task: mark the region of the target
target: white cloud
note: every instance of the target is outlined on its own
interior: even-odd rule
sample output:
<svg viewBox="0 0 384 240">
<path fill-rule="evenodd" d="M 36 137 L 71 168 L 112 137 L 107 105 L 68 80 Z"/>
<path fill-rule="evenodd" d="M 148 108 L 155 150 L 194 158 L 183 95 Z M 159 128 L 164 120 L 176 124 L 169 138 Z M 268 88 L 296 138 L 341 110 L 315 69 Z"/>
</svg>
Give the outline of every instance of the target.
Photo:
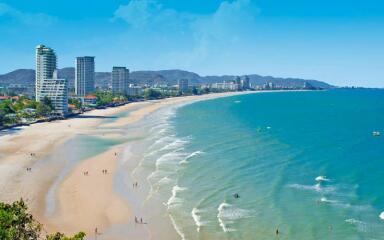
<svg viewBox="0 0 384 240">
<path fill-rule="evenodd" d="M 122 19 L 130 25 L 135 28 L 143 30 L 165 31 L 178 30 L 182 31 L 182 29 L 186 27 L 191 20 L 192 22 L 195 17 L 194 15 L 186 13 L 180 13 L 173 9 L 168 8 L 164 8 L 161 4 L 154 0 L 132 0 L 126 5 L 120 5 L 116 11 L 115 11 L 113 20 Z"/>
<path fill-rule="evenodd" d="M 212 59 L 231 57 L 231 52 L 236 51 L 236 48 L 255 31 L 255 17 L 258 13 L 258 9 L 253 6 L 250 0 L 223 1 L 213 14 L 197 14 L 181 12 L 165 7 L 155 0 L 132 0 L 126 5 L 122 5 L 115 11 L 113 20 L 122 19 L 136 30 L 131 36 L 144 32 L 148 33 L 148 38 L 167 37 L 173 41 L 178 41 L 187 42 L 188 46 L 184 44 L 183 48 L 175 47 L 154 58 L 154 64 L 163 67 L 169 67 L 190 68 L 199 65 L 213 64 Z"/>
<path fill-rule="evenodd" d="M 7 16 L 15 19 L 21 22 L 26 25 L 43 26 L 49 26 L 56 22 L 57 19 L 55 17 L 41 13 L 36 13 L 32 14 L 30 13 L 26 13 L 14 8 L 9 5 L 4 3 L 0 3 L 0 17 L 3 16 Z"/>
<path fill-rule="evenodd" d="M 213 14 L 200 16 L 190 23 L 194 40 L 194 45 L 189 49 L 182 51 L 177 50 L 171 53 L 167 57 L 171 61 L 170 65 L 184 63 L 179 67 L 188 68 L 192 68 L 197 67 L 201 69 L 208 67 L 213 68 L 220 65 L 224 62 L 241 61 L 240 59 L 236 60 L 230 58 L 235 58 L 239 51 L 243 51 L 243 46 L 249 43 L 250 37 L 255 34 L 256 16 L 259 11 L 251 5 L 250 0 L 238 0 L 230 3 L 226 1 L 221 3 L 217 10 Z"/>
</svg>

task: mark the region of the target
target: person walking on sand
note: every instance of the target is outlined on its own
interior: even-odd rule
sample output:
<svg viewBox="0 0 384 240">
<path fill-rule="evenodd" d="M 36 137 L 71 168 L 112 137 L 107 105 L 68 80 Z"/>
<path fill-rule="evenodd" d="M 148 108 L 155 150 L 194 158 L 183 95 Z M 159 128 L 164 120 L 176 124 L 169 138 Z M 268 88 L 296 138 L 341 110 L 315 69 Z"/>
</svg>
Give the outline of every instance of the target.
<svg viewBox="0 0 384 240">
<path fill-rule="evenodd" d="M 143 222 L 141 217 L 140 220 L 141 225 Z"/>
</svg>

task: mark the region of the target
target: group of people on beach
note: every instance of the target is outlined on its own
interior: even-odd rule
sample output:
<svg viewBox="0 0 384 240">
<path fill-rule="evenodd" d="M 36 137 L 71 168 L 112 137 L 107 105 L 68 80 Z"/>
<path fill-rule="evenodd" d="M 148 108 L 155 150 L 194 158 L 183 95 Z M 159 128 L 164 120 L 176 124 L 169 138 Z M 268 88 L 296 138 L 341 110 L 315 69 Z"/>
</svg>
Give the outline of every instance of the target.
<svg viewBox="0 0 384 240">
<path fill-rule="evenodd" d="M 140 222 L 138 218 L 138 217 L 135 216 L 135 223 L 138 224 L 148 224 L 142 221 L 144 220 L 141 218 L 140 217 Z"/>
<path fill-rule="evenodd" d="M 102 173 L 104 174 L 108 174 L 108 170 L 106 169 L 102 169 Z M 89 172 L 88 171 L 84 171 L 83 174 L 84 176 L 88 176 L 89 174 Z"/>
<path fill-rule="evenodd" d="M 132 188 L 137 188 L 138 186 L 138 182 L 134 182 L 132 186 L 134 187 Z"/>
<path fill-rule="evenodd" d="M 27 172 L 31 172 L 32 168 L 31 167 L 27 167 L 26 170 Z M 35 157 L 36 155 L 36 154 L 31 152 L 30 155 L 31 157 Z"/>
</svg>

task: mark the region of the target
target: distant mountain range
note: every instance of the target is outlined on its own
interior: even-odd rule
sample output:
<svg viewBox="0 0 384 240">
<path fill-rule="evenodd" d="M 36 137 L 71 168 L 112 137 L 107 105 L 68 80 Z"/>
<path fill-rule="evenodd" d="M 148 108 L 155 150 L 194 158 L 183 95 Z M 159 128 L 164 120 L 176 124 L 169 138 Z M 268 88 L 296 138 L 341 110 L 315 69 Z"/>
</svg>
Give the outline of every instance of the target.
<svg viewBox="0 0 384 240">
<path fill-rule="evenodd" d="M 153 83 L 175 85 L 179 79 L 188 79 L 191 85 L 228 81 L 233 80 L 236 76 L 232 75 L 216 76 L 201 76 L 195 73 L 181 70 L 161 70 L 159 71 L 134 71 L 130 73 L 130 78 L 133 82 L 138 84 Z M 251 74 L 246 76 L 249 76 L 251 85 L 262 85 L 267 82 L 271 82 L 277 85 L 288 87 L 302 87 L 305 82 L 309 82 L 312 86 L 326 89 L 335 87 L 319 80 L 309 80 L 297 78 L 281 78 L 269 76 L 262 76 L 255 74 Z M 31 69 L 19 69 L 2 75 L 0 75 L 0 86 L 9 86 L 10 84 L 27 86 L 35 84 L 35 70 Z M 109 86 L 111 81 L 111 72 L 96 72 L 96 86 L 104 88 Z M 75 77 L 75 68 L 71 67 L 59 69 L 58 74 L 60 78 L 65 78 L 69 80 L 69 86 L 73 88 Z"/>
</svg>

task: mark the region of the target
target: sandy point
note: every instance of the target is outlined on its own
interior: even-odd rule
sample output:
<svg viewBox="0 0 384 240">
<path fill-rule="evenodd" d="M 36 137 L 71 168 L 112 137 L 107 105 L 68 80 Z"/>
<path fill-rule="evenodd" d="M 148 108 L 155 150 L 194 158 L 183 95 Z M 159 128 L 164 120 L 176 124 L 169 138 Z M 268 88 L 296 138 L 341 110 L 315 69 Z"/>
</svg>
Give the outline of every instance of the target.
<svg viewBox="0 0 384 240">
<path fill-rule="evenodd" d="M 131 217 L 130 210 L 126 202 L 117 195 L 113 190 L 113 173 L 115 172 L 118 162 L 118 156 L 114 154 L 121 149 L 113 148 L 101 154 L 87 160 L 77 165 L 75 169 L 71 172 L 61 184 L 58 190 L 57 197 L 58 206 L 53 216 L 48 218 L 46 223 L 49 231 L 54 230 L 72 234 L 80 230 L 86 232 L 88 236 L 93 235 L 96 227 L 101 232 L 110 226 L 116 224 L 125 223 L 129 221 Z M 104 168 L 108 173 L 103 173 Z"/>
</svg>

